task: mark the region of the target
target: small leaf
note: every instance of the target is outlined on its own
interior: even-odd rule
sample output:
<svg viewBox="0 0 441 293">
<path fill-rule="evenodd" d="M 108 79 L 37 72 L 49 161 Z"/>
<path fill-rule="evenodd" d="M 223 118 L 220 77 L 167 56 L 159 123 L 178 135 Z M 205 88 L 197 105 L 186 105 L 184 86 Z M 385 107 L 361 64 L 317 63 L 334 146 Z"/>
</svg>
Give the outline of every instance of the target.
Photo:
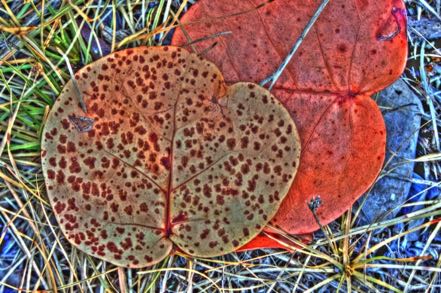
<svg viewBox="0 0 441 293">
<path fill-rule="evenodd" d="M 49 198 L 63 232 L 71 243 L 85 252 L 120 266 L 141 267 L 156 263 L 171 253 L 174 246 L 190 255 L 209 257 L 228 253 L 243 245 L 259 233 L 276 212 L 295 176 L 300 152 L 299 139 L 295 125 L 286 109 L 266 90 L 254 84 L 242 83 L 226 86 L 220 72 L 214 65 L 187 51 L 176 47 L 141 47 L 112 54 L 81 69 L 75 76 L 88 110 L 83 112 L 72 82 L 68 83 L 52 109 L 43 133 L 42 154 L 43 168 Z"/>
<path fill-rule="evenodd" d="M 318 219 L 324 225 L 336 219 L 356 201 L 374 182 L 382 166 L 385 153 L 385 127 L 380 111 L 369 95 L 384 88 L 397 79 L 404 69 L 407 53 L 406 24 L 405 6 L 402 0 L 332 0 L 326 7 L 275 85 L 273 93 L 290 111 L 298 127 L 303 149 L 299 171 L 289 193 L 272 223 L 287 232 L 295 234 L 309 233 L 320 228 L 308 207 L 309 201 L 319 195 L 323 203 L 317 210 Z M 242 80 L 260 82 L 273 73 L 288 53 L 321 2 L 317 0 L 265 1 L 252 0 L 231 2 L 219 0 L 199 0 L 181 19 L 187 34 L 177 29 L 171 44 L 184 45 L 192 40 L 202 40 L 192 45 L 207 58 L 219 66 L 228 82 Z"/>
</svg>

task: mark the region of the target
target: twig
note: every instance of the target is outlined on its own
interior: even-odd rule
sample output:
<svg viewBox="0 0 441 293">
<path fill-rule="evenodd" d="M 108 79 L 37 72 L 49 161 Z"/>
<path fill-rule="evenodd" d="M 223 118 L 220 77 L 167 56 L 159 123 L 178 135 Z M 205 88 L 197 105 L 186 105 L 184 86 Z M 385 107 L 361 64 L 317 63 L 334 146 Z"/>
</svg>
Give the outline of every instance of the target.
<svg viewBox="0 0 441 293">
<path fill-rule="evenodd" d="M 332 239 L 329 236 L 327 232 L 324 228 L 324 227 L 321 223 L 317 214 L 317 209 L 322 205 L 322 201 L 320 196 L 318 196 L 310 200 L 309 204 L 308 202 L 308 207 L 313 215 L 316 222 L 320 228 L 323 232 L 325 236 L 328 241 L 329 245 L 332 250 L 333 246 L 334 248 Z"/>
<path fill-rule="evenodd" d="M 297 40 L 285 59 L 276 71 L 270 76 L 263 80 L 259 85 L 264 86 L 270 82 L 270 86 L 267 88 L 271 91 L 282 73 L 285 69 L 298 49 L 305 38 L 314 24 L 329 2 L 331 0 L 322 0 L 322 2 L 318 8 L 315 13 L 308 22 L 305 28 Z"/>
<path fill-rule="evenodd" d="M 73 71 L 68 58 L 65 53 L 64 53 L 58 48 L 57 47 L 58 51 L 65 61 L 69 74 L 70 74 L 74 90 L 78 98 L 82 109 L 84 113 L 87 113 L 87 109 L 83 96 L 80 91 L 79 86 L 75 78 L 75 75 Z"/>
</svg>

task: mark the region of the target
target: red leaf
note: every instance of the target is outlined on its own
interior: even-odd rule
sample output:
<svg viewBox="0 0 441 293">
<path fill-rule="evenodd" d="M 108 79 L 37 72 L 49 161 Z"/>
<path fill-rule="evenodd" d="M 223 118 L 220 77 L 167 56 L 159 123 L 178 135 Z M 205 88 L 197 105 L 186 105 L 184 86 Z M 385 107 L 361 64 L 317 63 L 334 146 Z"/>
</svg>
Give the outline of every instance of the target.
<svg viewBox="0 0 441 293">
<path fill-rule="evenodd" d="M 397 79 L 404 69 L 407 51 L 405 4 L 400 0 L 332 0 L 327 6 L 278 81 L 273 92 L 288 108 L 297 124 L 302 142 L 302 153 L 299 171 L 288 195 L 272 223 L 290 233 L 299 234 L 311 232 L 319 228 L 308 206 L 308 202 L 316 196 L 321 196 L 322 204 L 317 211 L 321 224 L 327 224 L 338 217 L 353 204 L 355 200 L 369 188 L 380 171 L 385 156 L 385 126 L 380 112 L 370 95 L 384 88 Z M 193 44 L 197 50 L 206 52 L 204 56 L 218 65 L 228 81 L 233 82 L 240 80 L 259 82 L 271 75 L 281 63 L 321 2 L 317 0 L 263 1 L 241 1 L 199 0 L 181 19 L 190 40 L 179 29 L 171 42 L 176 45 L 184 45 L 192 40 L 202 40 Z"/>
</svg>

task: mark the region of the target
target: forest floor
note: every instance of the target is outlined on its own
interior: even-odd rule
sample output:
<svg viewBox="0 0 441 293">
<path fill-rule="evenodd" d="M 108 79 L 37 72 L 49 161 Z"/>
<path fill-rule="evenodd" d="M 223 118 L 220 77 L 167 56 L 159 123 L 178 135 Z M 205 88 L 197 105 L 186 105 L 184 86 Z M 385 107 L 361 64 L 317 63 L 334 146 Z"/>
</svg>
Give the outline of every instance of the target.
<svg viewBox="0 0 441 293">
<path fill-rule="evenodd" d="M 362 225 L 357 219 L 362 213 L 355 207 L 314 235 L 314 241 L 293 253 L 270 249 L 231 254 L 211 259 L 193 258 L 177 255 L 170 256 L 155 266 L 144 269 L 122 269 L 78 251 L 69 244 L 58 227 L 46 196 L 40 161 L 40 135 L 51 106 L 73 72 L 103 55 L 124 48 L 144 45 L 155 46 L 169 43 L 173 21 L 196 1 L 168 0 L 153 1 L 143 0 L 130 1 L 112 0 L 28 1 L 0 0 L 0 292 L 6 292 L 42 290 L 68 292 L 179 292 L 187 291 L 312 292 L 354 291 L 359 292 L 441 292 L 441 224 L 433 220 L 441 217 L 441 196 L 440 192 L 441 164 L 440 136 L 441 116 L 441 0 L 407 0 L 409 47 L 408 65 L 401 78 L 422 103 L 421 124 L 417 143 L 414 174 L 406 180 L 412 184 L 411 193 L 396 216 L 370 225 Z"/>
</svg>

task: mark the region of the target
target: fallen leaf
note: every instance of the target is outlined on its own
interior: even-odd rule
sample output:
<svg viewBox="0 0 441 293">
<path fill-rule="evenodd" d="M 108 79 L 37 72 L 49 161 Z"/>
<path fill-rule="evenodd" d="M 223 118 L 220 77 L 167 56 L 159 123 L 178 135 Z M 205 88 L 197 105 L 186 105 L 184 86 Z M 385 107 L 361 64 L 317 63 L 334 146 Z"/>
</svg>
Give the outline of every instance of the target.
<svg viewBox="0 0 441 293">
<path fill-rule="evenodd" d="M 293 234 L 309 233 L 319 228 L 307 204 L 319 195 L 323 203 L 316 211 L 321 224 L 325 225 L 337 218 L 353 204 L 374 182 L 384 161 L 386 133 L 382 116 L 377 106 L 370 96 L 396 80 L 404 69 L 407 53 L 405 4 L 400 0 L 375 1 L 371 0 L 332 0 L 318 19 L 276 84 L 273 93 L 290 111 L 298 127 L 303 149 L 299 170 L 289 194 L 271 224 Z M 218 65 L 228 82 L 242 80 L 259 82 L 270 76 L 281 63 L 321 2 L 317 0 L 267 1 L 242 1 L 200 0 L 181 18 L 186 34 L 178 28 L 171 43 L 180 46 L 198 39 L 192 45 L 208 59 Z"/>
<path fill-rule="evenodd" d="M 66 86 L 52 108 L 43 132 L 42 153 L 42 164 L 48 195 L 63 233 L 74 246 L 87 253 L 120 266 L 131 267 L 142 267 L 156 263 L 172 252 L 173 247 L 190 255 L 208 257 L 228 253 L 242 246 L 259 233 L 276 212 L 295 176 L 300 154 L 300 147 L 296 127 L 287 110 L 265 89 L 250 83 L 242 83 L 226 86 L 221 73 L 213 64 L 180 48 L 172 47 L 140 47 L 111 54 L 85 67 L 75 74 L 76 83 L 88 110 L 84 114 L 72 79 Z"/>
</svg>

